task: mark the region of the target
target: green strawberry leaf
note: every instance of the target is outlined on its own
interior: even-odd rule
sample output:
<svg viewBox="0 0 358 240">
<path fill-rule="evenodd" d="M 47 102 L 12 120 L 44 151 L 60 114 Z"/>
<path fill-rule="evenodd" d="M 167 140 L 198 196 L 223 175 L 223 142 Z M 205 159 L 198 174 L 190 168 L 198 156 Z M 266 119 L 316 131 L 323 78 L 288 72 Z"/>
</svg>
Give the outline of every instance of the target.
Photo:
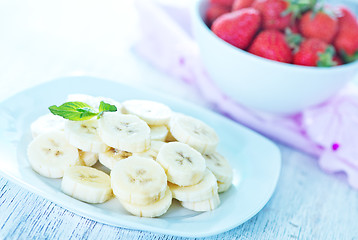
<svg viewBox="0 0 358 240">
<path fill-rule="evenodd" d="M 340 53 L 342 57 L 342 58 L 346 64 L 347 63 L 353 62 L 357 60 L 358 60 L 358 51 L 357 51 L 353 54 L 352 55 L 348 55 L 344 50 L 341 50 Z"/>
<path fill-rule="evenodd" d="M 288 44 L 293 50 L 294 54 L 295 53 L 299 50 L 299 47 L 303 40 L 303 38 L 300 34 L 296 34 L 292 32 L 290 28 L 286 28 L 285 30 L 285 34 L 286 40 Z"/>
<path fill-rule="evenodd" d="M 318 53 L 319 59 L 317 63 L 317 66 L 320 67 L 328 67 L 337 66 L 338 63 L 332 59 L 335 54 L 335 50 L 333 46 L 331 45 L 326 48 L 325 52 L 321 53 Z"/>
</svg>

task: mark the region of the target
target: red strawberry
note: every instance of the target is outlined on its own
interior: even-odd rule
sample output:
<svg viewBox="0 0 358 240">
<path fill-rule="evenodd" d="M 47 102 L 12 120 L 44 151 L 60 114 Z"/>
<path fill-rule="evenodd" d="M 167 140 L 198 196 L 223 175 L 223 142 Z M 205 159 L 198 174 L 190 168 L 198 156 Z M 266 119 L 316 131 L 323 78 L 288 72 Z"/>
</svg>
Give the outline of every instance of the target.
<svg viewBox="0 0 358 240">
<path fill-rule="evenodd" d="M 210 27 L 214 21 L 216 19 L 220 16 L 226 13 L 230 12 L 230 8 L 227 7 L 227 6 L 219 4 L 209 4 L 208 9 L 207 7 L 205 18 L 206 24 Z"/>
<path fill-rule="evenodd" d="M 235 0 L 232 6 L 232 11 L 241 10 L 239 9 L 251 7 L 252 3 L 253 5 L 254 0 Z"/>
<path fill-rule="evenodd" d="M 311 12 L 313 11 L 309 11 L 304 14 L 300 20 L 299 26 L 300 30 L 304 37 L 309 38 L 317 38 L 322 40 L 328 43 L 331 43 L 338 30 L 338 22 L 335 16 L 331 16 L 323 11 L 319 11 L 316 13 Z"/>
<path fill-rule="evenodd" d="M 260 15 L 258 11 L 252 8 L 246 8 L 240 10 L 229 13 L 224 14 L 214 21 L 211 28 L 214 33 L 219 37 L 225 41 L 237 47 L 242 49 L 246 49 L 250 44 L 252 39 L 258 30 L 260 26 L 261 19 Z"/>
<path fill-rule="evenodd" d="M 277 30 L 265 30 L 260 32 L 253 42 L 249 49 L 249 52 L 256 55 L 269 59 L 281 62 L 290 63 L 292 62 L 292 55 L 291 50 L 285 38 L 284 34 Z"/>
<path fill-rule="evenodd" d="M 300 32 L 299 33 L 298 21 L 294 21 L 296 22 L 290 24 L 288 28 L 290 29 L 292 33 L 299 34 Z"/>
<path fill-rule="evenodd" d="M 299 65 L 309 66 L 313 66 L 328 67 L 337 65 L 337 62 L 333 62 L 334 50 L 333 46 L 328 44 L 320 39 L 314 38 L 311 38 L 304 40 L 300 46 L 299 51 L 294 54 L 293 63 Z"/>
<path fill-rule="evenodd" d="M 234 1 L 235 0 L 210 0 L 209 3 L 215 4 L 219 4 L 227 6 L 229 8 L 231 8 Z"/>
<path fill-rule="evenodd" d="M 263 25 L 264 29 L 272 29 L 283 30 L 290 25 L 291 15 L 290 13 L 286 14 L 284 13 L 286 9 L 287 11 L 288 6 L 288 2 L 284 0 L 255 0 L 252 6 L 254 8 L 258 10 L 262 15 L 263 21 Z"/>
<path fill-rule="evenodd" d="M 338 23 L 339 27 L 337 35 L 334 41 L 334 45 L 339 53 L 340 53 L 346 62 L 350 62 L 358 59 L 358 24 L 357 20 L 353 14 L 345 7 L 340 8 L 341 15 L 338 19 Z"/>
<path fill-rule="evenodd" d="M 345 64 L 343 62 L 343 61 L 339 56 L 335 55 L 333 58 L 333 61 L 337 63 L 337 66 Z"/>
</svg>

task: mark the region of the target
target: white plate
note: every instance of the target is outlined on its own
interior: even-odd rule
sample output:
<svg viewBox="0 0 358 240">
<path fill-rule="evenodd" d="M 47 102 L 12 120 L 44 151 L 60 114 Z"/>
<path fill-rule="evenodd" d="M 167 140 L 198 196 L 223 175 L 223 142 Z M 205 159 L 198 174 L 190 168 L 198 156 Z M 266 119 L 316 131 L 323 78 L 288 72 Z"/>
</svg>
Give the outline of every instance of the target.
<svg viewBox="0 0 358 240">
<path fill-rule="evenodd" d="M 217 114 L 186 102 L 156 93 L 100 79 L 85 77 L 72 77 L 57 80 L 26 90 L 0 103 L 0 150 L 1 154 L 0 165 L 0 173 L 27 189 L 75 213 L 103 223 L 115 226 L 181 236 L 200 237 L 218 234 L 234 228 L 248 220 L 261 210 L 268 201 L 274 190 L 279 177 L 281 162 L 280 152 L 275 144 L 256 133 L 232 121 Z M 183 209 L 175 200 L 167 213 L 159 218 L 141 218 L 129 215 L 115 198 L 103 204 L 88 204 L 69 197 L 60 191 L 60 179 L 48 179 L 40 176 L 32 170 L 27 159 L 26 150 L 28 145 L 31 140 L 30 123 L 41 115 L 47 113 L 50 105 L 64 103 L 66 96 L 71 93 L 84 93 L 93 95 L 110 97 L 120 101 L 133 98 L 154 100 L 162 102 L 168 105 L 174 110 L 202 119 L 216 130 L 221 140 L 217 150 L 228 158 L 234 170 L 234 176 L 233 185 L 230 190 L 220 195 L 221 205 L 214 211 L 201 213 Z"/>
</svg>

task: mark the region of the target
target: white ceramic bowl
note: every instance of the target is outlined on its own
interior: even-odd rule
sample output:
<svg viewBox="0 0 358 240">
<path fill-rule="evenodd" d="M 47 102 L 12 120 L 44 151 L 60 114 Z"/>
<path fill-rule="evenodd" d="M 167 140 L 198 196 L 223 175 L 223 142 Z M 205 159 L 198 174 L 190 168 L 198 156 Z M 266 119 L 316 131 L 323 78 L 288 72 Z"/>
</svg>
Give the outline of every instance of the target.
<svg viewBox="0 0 358 240">
<path fill-rule="evenodd" d="M 215 35 L 204 23 L 203 17 L 208 4 L 208 0 L 197 0 L 193 3 L 192 14 L 193 33 L 199 46 L 202 60 L 207 71 L 216 84 L 226 94 L 238 102 L 247 107 L 274 113 L 283 114 L 289 114 L 298 112 L 310 106 L 323 102 L 340 90 L 347 82 L 355 78 L 358 72 L 358 61 L 340 66 L 328 68 L 309 67 L 283 63 L 278 62 L 259 57 L 237 48 L 224 41 Z"/>
</svg>

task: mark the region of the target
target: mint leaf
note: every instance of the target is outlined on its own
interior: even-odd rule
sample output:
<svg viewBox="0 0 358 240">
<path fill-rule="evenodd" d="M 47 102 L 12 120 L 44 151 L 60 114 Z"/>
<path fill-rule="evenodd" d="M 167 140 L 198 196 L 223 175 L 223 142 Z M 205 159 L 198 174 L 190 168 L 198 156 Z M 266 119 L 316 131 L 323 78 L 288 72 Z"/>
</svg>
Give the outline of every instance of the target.
<svg viewBox="0 0 358 240">
<path fill-rule="evenodd" d="M 59 106 L 54 105 L 49 107 L 50 112 L 55 115 L 57 115 L 69 120 L 76 121 L 88 120 L 98 115 L 91 106 L 85 103 L 81 102 L 67 102 Z"/>
<path fill-rule="evenodd" d="M 99 107 L 99 112 L 113 112 L 117 111 L 117 107 L 114 105 L 109 104 L 104 102 L 105 101 L 101 101 Z"/>
<path fill-rule="evenodd" d="M 97 116 L 97 120 L 98 119 L 102 116 L 104 112 L 113 112 L 117 111 L 117 110 L 116 106 L 101 101 L 99 108 L 99 112 L 97 112 L 89 105 L 85 103 L 81 102 L 67 102 L 59 106 L 54 105 L 49 107 L 50 112 L 55 115 L 57 115 L 69 120 L 76 121 L 80 121 L 92 119 L 93 117 Z"/>
<path fill-rule="evenodd" d="M 101 101 L 99 107 L 99 113 L 97 117 L 98 120 L 102 116 L 104 112 L 113 112 L 117 111 L 117 107 L 114 105 L 109 104 L 104 102 L 105 101 Z"/>
</svg>

